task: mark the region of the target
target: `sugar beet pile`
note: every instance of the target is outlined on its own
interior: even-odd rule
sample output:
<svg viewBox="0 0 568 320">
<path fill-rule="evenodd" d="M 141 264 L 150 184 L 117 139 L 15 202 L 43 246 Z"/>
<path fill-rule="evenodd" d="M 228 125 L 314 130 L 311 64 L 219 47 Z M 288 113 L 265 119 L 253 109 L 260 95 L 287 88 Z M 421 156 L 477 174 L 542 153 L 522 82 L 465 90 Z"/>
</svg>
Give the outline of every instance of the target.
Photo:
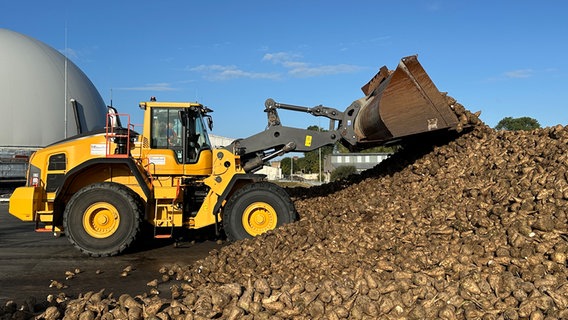
<svg viewBox="0 0 568 320">
<path fill-rule="evenodd" d="M 338 182 L 308 189 L 290 189 L 301 220 L 250 240 L 236 242 L 211 253 L 207 258 L 187 266 L 174 265 L 164 266 L 160 271 L 171 285 L 170 291 L 155 295 L 150 292 L 135 297 L 89 292 L 76 299 L 57 304 L 45 310 L 44 318 L 117 319 L 151 318 L 156 319 L 369 319 L 382 318 L 433 319 L 541 319 L 568 318 L 568 230 L 567 226 L 568 190 L 568 127 L 559 126 L 526 132 L 495 131 L 482 124 L 456 139 L 432 145 L 432 142 L 409 146 L 371 170 Z"/>
</svg>

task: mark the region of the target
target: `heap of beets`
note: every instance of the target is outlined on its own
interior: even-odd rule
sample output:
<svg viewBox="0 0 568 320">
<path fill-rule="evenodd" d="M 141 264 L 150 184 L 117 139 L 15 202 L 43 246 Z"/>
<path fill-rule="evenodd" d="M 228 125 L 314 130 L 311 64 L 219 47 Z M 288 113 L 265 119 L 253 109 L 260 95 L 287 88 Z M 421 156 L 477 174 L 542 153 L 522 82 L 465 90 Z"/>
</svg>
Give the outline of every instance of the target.
<svg viewBox="0 0 568 320">
<path fill-rule="evenodd" d="M 301 218 L 299 222 L 286 225 L 250 240 L 238 241 L 213 252 L 206 258 L 191 265 L 166 265 L 160 271 L 163 275 L 157 283 L 167 283 L 168 291 L 143 293 L 137 296 L 122 295 L 118 297 L 102 292 L 88 292 L 75 299 L 52 305 L 40 317 L 50 319 L 418 319 L 568 319 L 568 127 L 559 126 L 529 131 L 495 131 L 481 124 L 454 139 L 423 141 L 410 144 L 376 167 L 361 174 L 317 187 L 289 189 Z"/>
</svg>

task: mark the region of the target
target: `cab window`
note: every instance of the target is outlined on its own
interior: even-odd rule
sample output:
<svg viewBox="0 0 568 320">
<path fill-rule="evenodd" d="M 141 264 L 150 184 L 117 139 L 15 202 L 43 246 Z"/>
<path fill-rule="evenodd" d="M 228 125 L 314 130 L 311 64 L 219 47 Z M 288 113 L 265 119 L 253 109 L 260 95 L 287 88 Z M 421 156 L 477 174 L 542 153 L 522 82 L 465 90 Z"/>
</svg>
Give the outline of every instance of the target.
<svg viewBox="0 0 568 320">
<path fill-rule="evenodd" d="M 194 112 L 187 112 L 184 121 L 186 121 L 187 131 L 187 135 L 185 143 L 186 147 L 186 163 L 194 163 L 198 161 L 199 155 L 202 150 L 206 150 L 211 149 L 211 145 L 208 136 L 207 130 L 205 126 L 203 121 L 203 117 L 200 113 Z"/>
<path fill-rule="evenodd" d="M 152 111 L 151 144 L 151 148 L 164 149 L 175 149 L 175 147 L 181 147 L 181 123 L 179 120 L 178 113 L 180 109 L 176 108 L 154 108 Z"/>
</svg>

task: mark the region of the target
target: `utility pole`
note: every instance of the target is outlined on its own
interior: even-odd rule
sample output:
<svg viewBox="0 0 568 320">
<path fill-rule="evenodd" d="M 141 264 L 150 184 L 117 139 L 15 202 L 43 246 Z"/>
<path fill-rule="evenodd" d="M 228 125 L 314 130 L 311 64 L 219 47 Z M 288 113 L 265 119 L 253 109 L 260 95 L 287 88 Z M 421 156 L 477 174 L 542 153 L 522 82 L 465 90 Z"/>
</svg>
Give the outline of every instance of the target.
<svg viewBox="0 0 568 320">
<path fill-rule="evenodd" d="M 290 157 L 291 161 L 290 177 L 290 181 L 294 180 L 293 179 L 293 166 L 294 158 L 292 157 Z"/>
<path fill-rule="evenodd" d="M 319 169 L 318 180 L 321 184 L 322 165 L 321 162 L 321 155 L 322 157 L 321 151 L 322 147 L 318 148 L 318 154 L 319 156 L 318 163 Z M 318 131 L 321 132 L 321 126 L 318 125 Z"/>
</svg>

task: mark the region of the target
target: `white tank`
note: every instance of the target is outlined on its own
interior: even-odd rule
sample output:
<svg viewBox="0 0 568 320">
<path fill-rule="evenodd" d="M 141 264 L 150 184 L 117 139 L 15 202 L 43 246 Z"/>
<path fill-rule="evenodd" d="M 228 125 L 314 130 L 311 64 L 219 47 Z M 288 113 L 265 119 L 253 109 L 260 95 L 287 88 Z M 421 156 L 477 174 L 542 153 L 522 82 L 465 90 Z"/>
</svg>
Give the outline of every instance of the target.
<svg viewBox="0 0 568 320">
<path fill-rule="evenodd" d="M 105 127 L 107 108 L 97 89 L 84 73 L 73 63 L 55 49 L 33 38 L 5 29 L 0 29 L 0 147 L 42 147 L 74 135 Z"/>
</svg>

